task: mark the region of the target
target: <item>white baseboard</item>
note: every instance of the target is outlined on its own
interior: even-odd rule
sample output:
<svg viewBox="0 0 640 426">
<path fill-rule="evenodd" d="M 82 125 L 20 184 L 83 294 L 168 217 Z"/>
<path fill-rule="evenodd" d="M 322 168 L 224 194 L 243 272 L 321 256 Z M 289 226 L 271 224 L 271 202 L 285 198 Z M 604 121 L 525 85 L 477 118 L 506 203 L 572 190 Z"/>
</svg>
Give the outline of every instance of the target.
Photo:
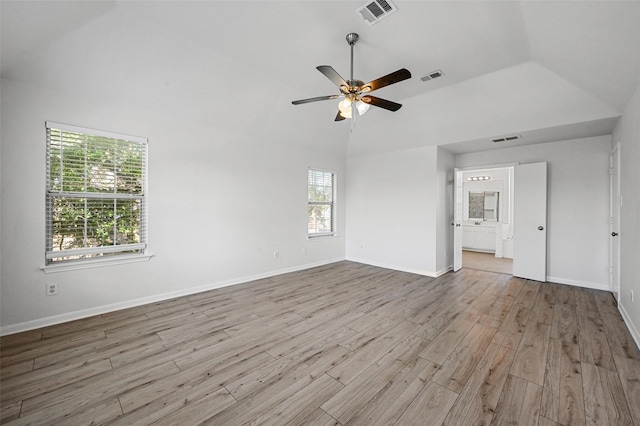
<svg viewBox="0 0 640 426">
<path fill-rule="evenodd" d="M 162 301 L 178 297 L 191 295 L 215 289 L 262 279 L 287 273 L 299 271 L 345 260 L 366 264 L 383 268 L 396 270 L 436 278 L 452 270 L 452 265 L 440 271 L 430 271 L 356 258 L 333 258 L 317 262 L 300 265 L 232 279 L 165 293 L 96 307 L 57 315 L 0 327 L 0 336 L 8 335 L 53 325 L 85 318 L 110 312 Z M 600 290 L 609 291 L 609 286 L 596 283 L 578 281 L 548 276 L 546 281 Z M 621 313 L 631 332 L 636 343 L 640 348 L 640 335 L 621 305 L 620 309 Z"/>
<path fill-rule="evenodd" d="M 602 284 L 590 282 L 586 282 L 571 280 L 547 276 L 547 281 L 555 283 L 571 285 L 581 287 L 610 292 L 610 288 L 608 284 Z M 640 333 L 623 306 L 620 302 L 618 305 L 618 309 L 628 329 L 638 348 L 640 348 Z"/>
<path fill-rule="evenodd" d="M 593 289 L 597 290 L 610 291 L 609 285 L 605 284 L 590 282 L 574 280 L 563 278 L 549 276 L 545 277 L 547 282 L 570 285 L 580 287 Z"/>
<path fill-rule="evenodd" d="M 619 303 L 618 308 L 625 323 L 631 335 L 635 342 L 637 347 L 640 348 L 640 333 L 636 325 L 632 321 L 630 317 L 626 311 L 623 305 Z"/>
<path fill-rule="evenodd" d="M 449 265 L 447 268 L 440 270 L 436 272 L 436 277 L 438 277 L 447 273 L 451 271 L 453 271 L 453 265 Z"/>
<path fill-rule="evenodd" d="M 196 287 L 189 288 L 121 302 L 96 307 L 37 319 L 15 324 L 0 327 L 0 336 L 8 335 L 40 328 L 107 313 L 115 311 L 158 302 L 178 297 L 191 295 L 215 289 L 262 279 L 287 273 L 294 272 L 345 260 L 344 258 L 334 258 L 317 262 L 280 269 L 254 275 L 241 277 Z"/>
<path fill-rule="evenodd" d="M 354 258 L 349 258 L 349 256 L 346 260 L 378 267 L 389 269 L 421 275 L 435 278 L 440 276 L 449 271 L 453 268 L 450 266 L 444 270 L 438 271 L 430 271 L 419 269 L 406 267 L 382 262 L 372 261 L 368 259 Z"/>
</svg>

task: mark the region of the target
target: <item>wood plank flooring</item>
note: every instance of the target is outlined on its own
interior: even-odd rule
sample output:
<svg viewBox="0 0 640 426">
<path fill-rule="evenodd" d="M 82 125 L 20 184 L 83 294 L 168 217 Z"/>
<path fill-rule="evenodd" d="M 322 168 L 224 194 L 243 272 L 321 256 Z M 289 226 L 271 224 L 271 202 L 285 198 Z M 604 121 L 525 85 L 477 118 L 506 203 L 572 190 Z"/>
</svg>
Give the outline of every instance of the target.
<svg viewBox="0 0 640 426">
<path fill-rule="evenodd" d="M 496 258 L 494 253 L 477 252 L 468 250 L 462 250 L 462 267 L 472 269 L 507 274 L 512 274 L 513 264 L 513 259 L 509 258 Z"/>
<path fill-rule="evenodd" d="M 2 424 L 73 425 L 93 424 L 116 425 L 447 425 L 640 425 L 640 354 L 620 316 L 611 293 L 515 278 L 509 275 L 466 269 L 434 279 L 350 262 L 342 262 L 0 338 L 0 403 Z"/>
</svg>

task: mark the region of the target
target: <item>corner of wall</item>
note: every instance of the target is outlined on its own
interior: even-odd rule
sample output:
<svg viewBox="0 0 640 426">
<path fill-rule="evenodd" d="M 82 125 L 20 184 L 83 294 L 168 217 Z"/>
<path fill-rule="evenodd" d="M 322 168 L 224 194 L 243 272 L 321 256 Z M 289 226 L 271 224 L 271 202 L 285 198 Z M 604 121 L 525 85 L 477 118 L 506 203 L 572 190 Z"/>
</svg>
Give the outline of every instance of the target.
<svg viewBox="0 0 640 426">
<path fill-rule="evenodd" d="M 619 310 L 624 321 L 630 333 L 636 344 L 637 348 L 640 348 L 640 332 L 627 312 L 623 304 L 619 304 Z"/>
<path fill-rule="evenodd" d="M 624 201 L 620 208 L 620 285 L 618 299 L 618 307 L 624 320 L 638 347 L 640 347 L 640 298 L 636 298 L 635 302 L 631 300 L 631 290 L 640 295 L 640 264 L 637 260 L 640 255 L 640 224 L 637 219 L 637 215 L 640 210 L 640 193 L 637 189 L 637 184 L 640 180 L 640 170 L 637 166 L 640 162 L 640 87 L 639 85 L 615 127 L 611 141 L 612 149 L 619 142 L 621 156 L 620 173 L 620 189 Z"/>
</svg>

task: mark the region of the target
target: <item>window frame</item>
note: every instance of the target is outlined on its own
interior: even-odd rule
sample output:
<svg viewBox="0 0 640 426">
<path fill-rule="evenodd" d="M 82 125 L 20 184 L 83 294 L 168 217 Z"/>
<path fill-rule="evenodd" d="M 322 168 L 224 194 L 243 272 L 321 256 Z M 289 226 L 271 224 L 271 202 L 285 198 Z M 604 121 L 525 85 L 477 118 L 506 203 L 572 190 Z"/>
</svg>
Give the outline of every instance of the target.
<svg viewBox="0 0 640 426">
<path fill-rule="evenodd" d="M 307 169 L 307 238 L 311 239 L 336 236 L 336 205 L 337 179 L 337 175 L 334 171 L 310 167 Z M 310 201 L 310 195 L 311 184 L 310 181 L 310 174 L 311 172 L 330 174 L 332 186 L 331 197 L 331 201 Z M 309 209 L 313 206 L 330 206 L 330 224 L 331 228 L 330 231 L 322 232 L 310 232 L 309 226 L 310 218 Z"/>
<path fill-rule="evenodd" d="M 40 268 L 46 272 L 53 272 L 61 270 L 70 270 L 101 266 L 109 264 L 119 264 L 147 260 L 152 256 L 148 254 L 147 238 L 148 234 L 147 224 L 148 204 L 147 192 L 148 168 L 148 139 L 141 137 L 46 121 L 45 123 L 46 141 L 45 230 L 45 251 L 44 260 L 45 266 Z M 139 169 L 142 175 L 140 191 L 134 193 L 125 191 L 120 193 L 115 186 L 104 191 L 91 191 L 85 186 L 81 191 L 64 191 L 64 187 L 58 190 L 52 188 L 51 172 L 52 158 L 51 146 L 54 141 L 51 131 L 61 132 L 58 137 L 62 138 L 62 133 L 67 132 L 76 133 L 80 135 L 105 138 L 105 144 L 109 149 L 117 147 L 118 141 L 125 141 L 130 144 L 139 144 L 138 148 L 142 154 L 141 163 Z M 55 200 L 65 198 L 89 204 L 91 200 L 114 200 L 114 214 L 119 202 L 125 202 L 135 200 L 139 201 L 139 222 L 137 230 L 139 241 L 130 243 L 106 245 L 94 247 L 71 248 L 66 250 L 53 250 L 54 221 L 53 210 Z M 87 162 L 82 173 L 85 181 L 88 177 L 87 172 Z M 79 258 L 64 259 L 64 257 L 75 257 Z M 114 232 L 118 232 L 115 223 Z M 86 155 L 87 146 L 84 149 Z"/>
</svg>

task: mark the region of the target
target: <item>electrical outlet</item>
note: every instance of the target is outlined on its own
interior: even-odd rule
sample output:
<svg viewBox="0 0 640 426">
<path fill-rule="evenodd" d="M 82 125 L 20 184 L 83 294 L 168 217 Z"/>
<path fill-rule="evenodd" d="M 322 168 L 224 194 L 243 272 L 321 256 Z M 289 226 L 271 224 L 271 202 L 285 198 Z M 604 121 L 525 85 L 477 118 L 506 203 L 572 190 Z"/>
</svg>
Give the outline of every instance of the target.
<svg viewBox="0 0 640 426">
<path fill-rule="evenodd" d="M 47 284 L 46 285 L 46 295 L 48 296 L 57 295 L 58 293 L 58 289 L 57 284 L 53 283 L 49 283 Z"/>
<path fill-rule="evenodd" d="M 279 251 L 274 251 L 273 254 L 274 259 L 279 259 Z"/>
</svg>

